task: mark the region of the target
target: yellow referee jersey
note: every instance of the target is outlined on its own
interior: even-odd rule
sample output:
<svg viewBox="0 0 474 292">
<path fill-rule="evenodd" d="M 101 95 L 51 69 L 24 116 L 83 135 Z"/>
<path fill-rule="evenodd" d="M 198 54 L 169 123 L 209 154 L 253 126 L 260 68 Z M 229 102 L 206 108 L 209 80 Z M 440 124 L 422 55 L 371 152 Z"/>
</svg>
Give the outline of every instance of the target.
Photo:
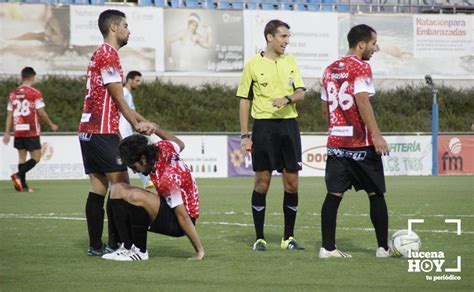
<svg viewBox="0 0 474 292">
<path fill-rule="evenodd" d="M 237 97 L 252 100 L 252 107 L 251 116 L 255 119 L 283 119 L 296 118 L 298 115 L 295 104 L 286 105 L 280 108 L 274 107 L 272 103 L 274 99 L 292 95 L 297 88 L 305 89 L 300 73 L 299 68 L 293 55 L 289 54 L 284 54 L 276 60 L 272 60 L 263 56 L 261 52 L 250 59 L 245 65 L 242 74 L 237 92 Z"/>
</svg>

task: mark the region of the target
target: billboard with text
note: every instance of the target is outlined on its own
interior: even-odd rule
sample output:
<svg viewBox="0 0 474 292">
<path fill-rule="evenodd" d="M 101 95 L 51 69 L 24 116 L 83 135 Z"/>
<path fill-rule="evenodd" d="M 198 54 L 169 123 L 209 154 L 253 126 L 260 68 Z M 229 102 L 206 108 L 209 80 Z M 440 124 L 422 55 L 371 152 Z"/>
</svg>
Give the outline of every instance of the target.
<svg viewBox="0 0 474 292">
<path fill-rule="evenodd" d="M 474 175 L 474 135 L 441 135 L 438 139 L 438 173 L 441 175 Z"/>
</svg>

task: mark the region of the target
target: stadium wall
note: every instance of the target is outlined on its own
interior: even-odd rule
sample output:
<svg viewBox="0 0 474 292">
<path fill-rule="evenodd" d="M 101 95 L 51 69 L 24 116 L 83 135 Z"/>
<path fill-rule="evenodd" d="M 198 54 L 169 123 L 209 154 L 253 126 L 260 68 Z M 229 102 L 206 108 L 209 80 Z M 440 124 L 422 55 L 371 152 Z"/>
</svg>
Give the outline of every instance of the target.
<svg viewBox="0 0 474 292">
<path fill-rule="evenodd" d="M 180 155 L 191 169 L 195 177 L 202 178 L 244 176 L 253 176 L 251 158 L 242 154 L 240 150 L 240 137 L 232 135 L 178 135 L 187 146 Z M 42 160 L 28 175 L 28 179 L 35 180 L 76 179 L 86 179 L 83 169 L 81 154 L 77 136 L 73 135 L 66 136 L 42 136 Z M 414 135 L 403 135 L 385 136 L 390 145 L 390 156 L 383 157 L 385 174 L 390 176 L 411 175 L 431 175 L 432 158 L 431 135 Z M 474 135 L 450 135 L 448 136 L 440 136 L 439 141 L 439 156 L 440 174 L 455 174 L 474 175 Z M 303 176 L 324 176 L 326 157 L 326 135 L 302 135 L 303 170 L 299 173 Z M 1 164 L 0 180 L 9 180 L 11 174 L 17 171 L 17 154 L 10 141 L 10 145 L 1 145 L 0 166 Z"/>
<path fill-rule="evenodd" d="M 264 48 L 263 28 L 268 19 L 279 18 L 291 24 L 292 37 L 288 52 L 294 54 L 309 85 L 317 83 L 323 68 L 336 58 L 346 53 L 347 47 L 345 36 L 352 25 L 366 23 L 378 30 L 378 42 L 380 50 L 371 61 L 375 78 L 382 88 L 390 88 L 395 84 L 420 84 L 425 74 L 431 74 L 435 79 L 442 80 L 446 85 L 470 87 L 474 79 L 473 26 L 474 15 L 458 14 L 359 14 L 328 12 L 298 11 L 177 9 L 155 7 L 106 6 L 122 10 L 127 14 L 131 35 L 128 45 L 120 51 L 124 71 L 139 70 L 148 78 L 160 77 L 173 82 L 197 85 L 205 81 L 220 81 L 234 86 L 246 60 Z M 92 51 L 103 41 L 96 25 L 98 14 L 104 10 L 104 6 L 83 5 L 59 6 L 38 4 L 0 3 L 0 25 L 2 37 L 0 41 L 0 74 L 17 74 L 25 66 L 33 66 L 39 74 L 50 74 L 84 76 Z M 197 34 L 209 41 L 208 48 L 173 40 L 185 30 L 192 14 L 200 18 Z"/>
</svg>

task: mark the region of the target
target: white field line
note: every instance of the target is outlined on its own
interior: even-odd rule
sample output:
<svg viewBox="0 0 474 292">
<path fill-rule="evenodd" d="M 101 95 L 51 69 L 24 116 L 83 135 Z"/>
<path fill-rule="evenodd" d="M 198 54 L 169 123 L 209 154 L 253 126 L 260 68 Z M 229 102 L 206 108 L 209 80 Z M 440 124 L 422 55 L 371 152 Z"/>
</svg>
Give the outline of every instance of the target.
<svg viewBox="0 0 474 292">
<path fill-rule="evenodd" d="M 36 219 L 59 220 L 85 221 L 87 218 L 79 217 L 57 216 L 53 214 L 43 214 L 45 215 L 38 214 L 34 215 L 22 214 L 0 214 L 0 219 Z M 227 226 L 248 227 L 253 227 L 253 224 L 249 223 L 230 222 L 222 221 L 198 221 L 198 224 L 209 225 L 223 225 Z M 451 233 L 456 234 L 456 231 L 452 231 L 445 229 L 417 229 L 416 232 L 427 233 Z M 373 232 L 374 228 L 348 227 L 338 226 L 337 229 L 339 230 L 358 231 Z M 314 226 L 297 226 L 296 229 L 314 229 L 320 226 L 316 225 Z M 266 227 L 280 228 L 284 227 L 282 225 L 266 224 Z M 473 235 L 474 231 L 462 231 L 462 234 L 469 235 Z M 392 232 L 396 231 L 396 229 L 388 229 Z"/>
<path fill-rule="evenodd" d="M 389 216 L 399 217 L 422 218 L 440 217 L 443 218 L 474 218 L 474 214 L 449 215 L 441 214 L 404 214 L 390 213 L 389 211 Z M 252 212 L 245 212 L 229 211 L 223 212 L 205 211 L 200 214 L 207 215 L 252 215 Z M 368 217 L 370 213 L 358 214 L 342 213 L 337 216 L 358 217 Z M 266 213 L 266 215 L 275 216 L 283 216 L 283 213 L 275 212 L 270 213 Z M 313 213 L 307 212 L 303 215 L 314 216 L 320 216 L 320 213 Z"/>
<path fill-rule="evenodd" d="M 474 214 L 459 214 L 455 215 L 437 214 L 404 214 L 390 213 L 389 211 L 389 216 L 399 217 L 422 218 L 429 218 L 433 217 L 448 218 L 448 219 L 455 218 L 474 218 Z M 0 218 L 3 216 L 67 216 L 82 216 L 84 213 L 49 213 L 27 214 L 22 214 L 8 213 L 4 214 L 0 213 Z M 201 215 L 247 215 L 251 216 L 253 214 L 251 212 L 247 212 L 235 211 L 231 211 L 219 212 L 211 211 L 207 211 L 201 212 Z M 368 217 L 369 213 L 358 214 L 342 213 L 337 216 L 358 217 Z M 273 216 L 283 216 L 283 213 L 275 212 L 267 212 L 266 215 Z M 307 212 L 303 215 L 314 216 L 320 216 L 320 213 L 313 213 Z"/>
</svg>

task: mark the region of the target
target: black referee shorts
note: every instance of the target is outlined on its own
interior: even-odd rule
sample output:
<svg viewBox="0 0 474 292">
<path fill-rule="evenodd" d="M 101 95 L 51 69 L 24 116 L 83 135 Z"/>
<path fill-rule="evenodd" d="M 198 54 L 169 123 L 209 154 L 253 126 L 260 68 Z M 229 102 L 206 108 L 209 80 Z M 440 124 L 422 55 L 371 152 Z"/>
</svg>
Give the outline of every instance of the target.
<svg viewBox="0 0 474 292">
<path fill-rule="evenodd" d="M 384 194 L 386 190 L 385 185 L 383 165 L 381 156 L 376 153 L 375 149 L 372 145 L 371 147 L 351 148 L 334 148 L 328 147 L 328 153 L 325 174 L 325 180 L 328 193 L 343 193 L 348 190 L 353 186 L 356 191 L 363 189 L 368 193 Z"/>
<path fill-rule="evenodd" d="M 164 198 L 160 196 L 160 207 L 157 215 L 154 221 L 150 225 L 148 231 L 155 233 L 161 234 L 174 237 L 181 237 L 185 235 L 185 233 L 182 229 L 176 216 L 173 209 L 169 206 Z M 191 218 L 194 225 L 195 223 L 195 219 Z"/>
<path fill-rule="evenodd" d="M 39 136 L 35 136 L 33 137 L 15 137 L 14 140 L 14 148 L 21 150 L 32 151 L 41 149 L 40 137 Z"/>
<path fill-rule="evenodd" d="M 252 162 L 254 171 L 262 171 L 266 170 L 271 171 L 276 170 L 281 173 L 285 169 L 289 171 L 298 171 L 302 169 L 302 163 L 301 138 L 299 128 L 296 119 L 263 119 L 259 120 L 254 120 L 252 132 Z"/>
<path fill-rule="evenodd" d="M 120 140 L 119 134 L 99 134 L 79 133 L 79 137 L 83 162 L 85 171 L 86 174 L 93 173 L 106 173 L 127 171 L 127 166 L 123 165 L 119 156 L 118 147 Z"/>
</svg>

